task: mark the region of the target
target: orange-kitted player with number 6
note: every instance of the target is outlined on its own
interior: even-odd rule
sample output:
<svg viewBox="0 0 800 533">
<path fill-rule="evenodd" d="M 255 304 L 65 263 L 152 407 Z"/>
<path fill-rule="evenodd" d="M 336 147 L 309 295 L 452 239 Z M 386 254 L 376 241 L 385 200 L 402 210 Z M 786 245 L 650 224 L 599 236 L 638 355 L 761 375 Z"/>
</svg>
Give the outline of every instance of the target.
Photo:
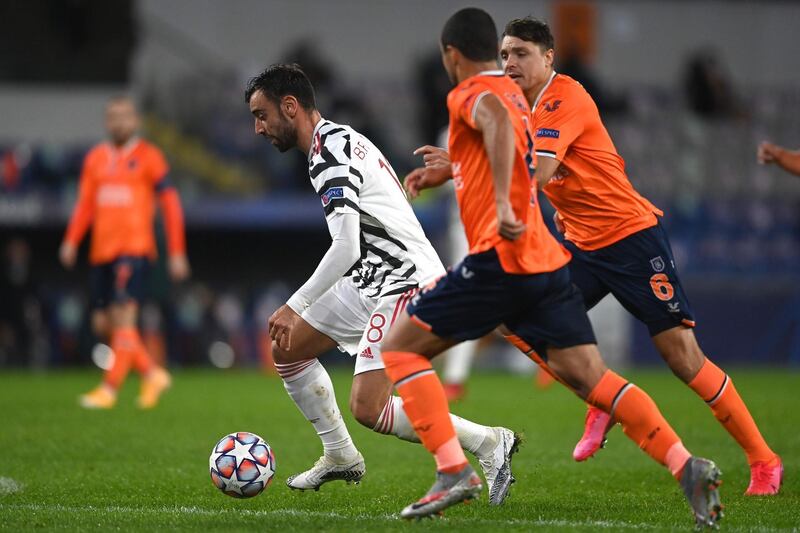
<svg viewBox="0 0 800 533">
<path fill-rule="evenodd" d="M 626 309 L 647 326 L 656 348 L 675 374 L 708 404 L 715 416 L 745 452 L 751 469 L 751 480 L 746 495 L 777 494 L 782 481 L 783 467 L 780 458 L 768 446 L 729 376 L 705 357 L 693 333 L 695 321 L 676 270 L 668 237 L 657 218 L 663 214 L 633 188 L 625 172 L 624 164 L 601 120 L 597 107 L 591 97 L 578 82 L 553 70 L 554 50 L 553 38 L 546 23 L 527 17 L 509 22 L 503 35 L 501 57 L 505 72 L 521 87 L 532 107 L 532 125 L 537 163 L 535 177 L 557 211 L 555 224 L 565 236 L 565 245 L 572 254 L 570 269 L 572 280 L 582 290 L 587 307 L 591 308 L 610 292 Z M 573 453 L 576 460 L 585 460 L 600 448 L 611 425 L 608 414 L 590 405 L 584 435 Z"/>
</svg>

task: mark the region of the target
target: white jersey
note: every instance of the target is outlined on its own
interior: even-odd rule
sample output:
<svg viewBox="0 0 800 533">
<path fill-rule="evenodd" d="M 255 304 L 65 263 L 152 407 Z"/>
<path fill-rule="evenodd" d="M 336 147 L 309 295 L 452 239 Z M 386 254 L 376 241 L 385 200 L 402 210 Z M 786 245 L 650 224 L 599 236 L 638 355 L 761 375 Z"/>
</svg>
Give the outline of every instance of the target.
<svg viewBox="0 0 800 533">
<path fill-rule="evenodd" d="M 346 274 L 362 294 L 371 299 L 400 294 L 411 288 L 421 285 L 444 273 L 444 268 L 418 221 L 407 199 L 405 192 L 394 171 L 382 154 L 368 139 L 348 126 L 321 119 L 315 127 L 309 158 L 309 173 L 312 184 L 321 199 L 327 221 L 334 212 L 355 213 L 360 216 L 360 258 Z"/>
</svg>

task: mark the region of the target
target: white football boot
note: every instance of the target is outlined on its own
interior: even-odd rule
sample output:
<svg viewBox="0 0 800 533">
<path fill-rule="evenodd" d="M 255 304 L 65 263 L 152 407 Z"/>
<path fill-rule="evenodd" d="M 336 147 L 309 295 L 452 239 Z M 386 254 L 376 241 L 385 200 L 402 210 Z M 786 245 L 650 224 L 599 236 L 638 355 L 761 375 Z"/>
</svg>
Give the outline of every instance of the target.
<svg viewBox="0 0 800 533">
<path fill-rule="evenodd" d="M 296 490 L 313 490 L 318 491 L 322 484 L 332 481 L 342 480 L 348 483 L 359 483 L 366 471 L 364 457 L 359 453 L 354 459 L 343 463 L 339 463 L 324 455 L 317 461 L 311 469 L 289 477 L 286 482 L 287 486 L 291 489 Z"/>
<path fill-rule="evenodd" d="M 501 505 L 507 497 L 510 487 L 515 481 L 511 468 L 512 455 L 517 452 L 522 438 L 510 429 L 495 426 L 494 431 L 497 444 L 493 450 L 487 455 L 478 457 L 487 484 L 490 505 Z"/>
</svg>

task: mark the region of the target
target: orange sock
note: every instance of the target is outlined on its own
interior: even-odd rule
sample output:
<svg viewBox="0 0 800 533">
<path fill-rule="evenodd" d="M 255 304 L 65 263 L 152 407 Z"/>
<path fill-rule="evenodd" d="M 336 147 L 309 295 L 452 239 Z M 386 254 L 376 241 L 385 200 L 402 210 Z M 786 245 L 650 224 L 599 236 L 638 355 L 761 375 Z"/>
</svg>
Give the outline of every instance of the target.
<svg viewBox="0 0 800 533">
<path fill-rule="evenodd" d="M 407 352 L 383 352 L 386 373 L 403 399 L 403 408 L 417 434 L 425 447 L 436 456 L 437 470 L 451 473 L 459 471 L 468 462 L 458 441 L 450 416 L 447 400 L 442 386 L 428 359 L 418 354 Z"/>
<path fill-rule="evenodd" d="M 651 398 L 643 391 L 609 369 L 587 398 L 587 402 L 605 411 L 621 423 L 624 433 L 652 458 L 669 469 L 675 477 L 679 479 L 684 465 L 690 456 L 677 435 L 664 418 Z"/>
<path fill-rule="evenodd" d="M 138 331 L 134 330 L 136 337 L 136 344 L 134 350 L 134 354 L 132 363 L 133 367 L 140 375 L 144 376 L 148 374 L 155 364 L 139 334 Z"/>
<path fill-rule="evenodd" d="M 138 334 L 134 328 L 118 328 L 113 331 L 111 337 L 111 348 L 114 354 L 114 358 L 112 366 L 105 374 L 104 379 L 104 383 L 115 390 L 119 389 L 126 377 L 134 360 L 138 338 Z"/>
<path fill-rule="evenodd" d="M 737 442 L 745 452 L 749 465 L 760 461 L 769 462 L 776 458 L 776 454 L 772 451 L 763 438 L 757 426 L 729 376 L 712 362 L 706 359 L 699 372 L 688 385 L 693 390 L 708 404 L 716 418 Z"/>
</svg>

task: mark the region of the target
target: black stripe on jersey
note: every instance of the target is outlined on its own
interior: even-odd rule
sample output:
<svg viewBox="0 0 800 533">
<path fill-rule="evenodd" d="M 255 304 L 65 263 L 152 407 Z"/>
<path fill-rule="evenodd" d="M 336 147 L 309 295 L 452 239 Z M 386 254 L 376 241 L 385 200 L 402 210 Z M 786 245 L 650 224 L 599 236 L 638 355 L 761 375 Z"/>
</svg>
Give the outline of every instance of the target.
<svg viewBox="0 0 800 533">
<path fill-rule="evenodd" d="M 351 166 L 349 170 L 350 174 L 358 178 L 362 184 L 364 180 L 362 175 L 358 170 Z"/>
<path fill-rule="evenodd" d="M 392 267 L 393 270 L 403 266 L 403 261 L 393 256 L 384 250 L 371 243 L 367 242 L 366 240 L 362 240 L 362 249 L 372 253 L 382 259 L 382 261 Z M 388 270 L 385 274 L 389 274 Z"/>
<path fill-rule="evenodd" d="M 383 294 L 384 297 L 400 294 L 402 294 L 410 290 L 418 287 L 418 284 L 410 284 L 412 285 L 405 284 L 407 285 L 402 285 Z"/>
<path fill-rule="evenodd" d="M 326 192 L 332 187 L 348 187 L 354 191 L 358 196 L 360 190 L 348 177 L 344 176 L 345 177 L 335 177 L 328 180 L 324 182 L 318 192 L 318 195 L 322 196 Z"/>
<path fill-rule="evenodd" d="M 320 144 L 324 145 L 325 140 L 330 136 L 345 131 L 345 129 L 341 127 L 337 127 L 323 133 L 321 133 L 320 140 Z M 345 137 L 349 139 L 349 135 Z M 320 129 L 324 129 L 324 127 Z"/>
<path fill-rule="evenodd" d="M 324 208 L 325 216 L 327 216 L 333 212 L 335 208 L 349 206 L 357 212 L 359 212 L 359 207 L 351 200 L 347 198 L 333 198 Z"/>
<path fill-rule="evenodd" d="M 400 276 L 404 278 L 406 279 L 413 275 L 416 271 L 417 269 L 416 267 L 413 263 L 410 268 Z"/>
<path fill-rule="evenodd" d="M 346 141 L 344 146 L 343 151 L 348 160 L 351 158 L 351 151 L 350 136 L 346 134 L 345 139 Z"/>
<path fill-rule="evenodd" d="M 537 149 L 534 151 L 538 154 L 545 154 L 553 156 L 555 156 L 557 155 L 555 151 L 545 150 L 541 149 Z"/>
<path fill-rule="evenodd" d="M 376 236 L 392 243 L 404 251 L 408 251 L 407 247 L 403 243 L 397 239 L 389 235 L 389 234 L 385 229 L 361 223 L 360 227 L 362 232 L 370 234 Z"/>
<path fill-rule="evenodd" d="M 323 146 L 320 152 L 320 156 L 322 157 L 323 161 L 315 165 L 309 169 L 310 178 L 313 179 L 323 172 L 332 168 L 341 166 L 345 166 L 346 163 L 339 162 L 336 158 L 327 148 Z"/>
</svg>

